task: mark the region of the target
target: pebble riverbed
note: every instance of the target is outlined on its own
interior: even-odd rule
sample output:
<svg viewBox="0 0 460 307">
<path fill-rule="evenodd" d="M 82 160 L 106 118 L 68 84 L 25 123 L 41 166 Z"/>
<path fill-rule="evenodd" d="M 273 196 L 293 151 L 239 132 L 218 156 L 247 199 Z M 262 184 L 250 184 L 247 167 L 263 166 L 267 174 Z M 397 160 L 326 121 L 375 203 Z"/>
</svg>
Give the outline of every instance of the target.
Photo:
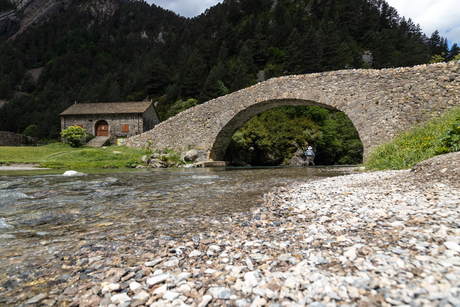
<svg viewBox="0 0 460 307">
<path fill-rule="evenodd" d="M 31 295 L 25 291 L 8 295 L 7 285 L 2 285 L 3 305 L 20 306 L 147 306 L 155 307 L 188 306 L 198 307 L 217 306 L 259 307 L 264 306 L 460 306 L 460 152 L 433 159 L 410 170 L 398 171 L 364 172 L 292 185 L 288 188 L 277 188 L 264 195 L 264 204 L 247 213 L 237 213 L 213 219 L 209 230 L 175 240 L 167 240 L 137 234 L 131 238 L 131 248 L 116 250 L 89 245 L 80 249 L 78 255 L 63 255 L 61 264 L 69 273 L 55 277 L 50 291 Z M 48 274 L 54 276 L 50 267 Z M 14 256 L 10 263 L 14 267 Z"/>
</svg>

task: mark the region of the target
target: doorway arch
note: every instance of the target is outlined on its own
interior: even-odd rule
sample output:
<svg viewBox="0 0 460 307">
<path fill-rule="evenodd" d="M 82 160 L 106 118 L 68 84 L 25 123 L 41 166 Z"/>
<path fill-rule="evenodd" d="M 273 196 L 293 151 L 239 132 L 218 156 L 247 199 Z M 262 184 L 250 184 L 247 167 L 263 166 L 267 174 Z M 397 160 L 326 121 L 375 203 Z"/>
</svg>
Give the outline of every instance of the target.
<svg viewBox="0 0 460 307">
<path fill-rule="evenodd" d="M 101 120 L 96 123 L 96 137 L 101 136 L 109 136 L 109 128 L 108 124 L 105 120 Z"/>
</svg>

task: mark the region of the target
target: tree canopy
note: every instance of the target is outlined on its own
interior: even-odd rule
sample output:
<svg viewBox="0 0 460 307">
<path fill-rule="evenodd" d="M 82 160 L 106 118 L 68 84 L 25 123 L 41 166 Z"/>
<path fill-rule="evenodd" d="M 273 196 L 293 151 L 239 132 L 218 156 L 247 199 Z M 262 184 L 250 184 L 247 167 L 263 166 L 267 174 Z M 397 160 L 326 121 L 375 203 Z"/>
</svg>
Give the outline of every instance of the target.
<svg viewBox="0 0 460 307">
<path fill-rule="evenodd" d="M 111 16 L 103 16 L 92 9 L 90 1 L 73 1 L 67 9 L 40 26 L 30 27 L 13 40 L 0 39 L 0 100 L 9 101 L 0 110 L 0 129 L 20 133 L 31 125 L 36 125 L 35 135 L 40 138 L 58 138 L 60 129 L 59 114 L 74 102 L 83 103 L 125 101 L 139 101 L 148 98 L 158 101 L 157 109 L 162 121 L 172 116 L 190 99 L 199 103 L 256 84 L 258 71 L 264 70 L 266 78 L 288 75 L 354 68 L 376 68 L 406 66 L 427 63 L 437 54 L 447 61 L 453 59 L 460 51 L 456 43 L 448 50 L 447 40 L 437 31 L 427 38 L 413 21 L 399 16 L 396 10 L 383 0 L 227 0 L 212 7 L 198 17 L 188 19 L 144 1 L 116 1 L 118 6 Z M 41 67 L 43 71 L 36 81 L 28 71 Z M 11 2 L 0 0 L 4 8 Z M 366 52 L 368 62 L 362 59 Z"/>
</svg>

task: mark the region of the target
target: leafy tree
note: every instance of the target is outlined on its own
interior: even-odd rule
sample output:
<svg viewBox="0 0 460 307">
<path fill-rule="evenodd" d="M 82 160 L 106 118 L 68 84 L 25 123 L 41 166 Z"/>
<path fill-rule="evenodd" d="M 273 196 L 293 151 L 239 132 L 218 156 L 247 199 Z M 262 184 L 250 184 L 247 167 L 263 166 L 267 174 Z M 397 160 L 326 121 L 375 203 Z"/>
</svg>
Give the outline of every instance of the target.
<svg viewBox="0 0 460 307">
<path fill-rule="evenodd" d="M 436 55 L 432 56 L 430 62 L 428 63 L 432 64 L 435 63 L 444 62 L 445 58 L 444 57 L 444 53 L 440 54 L 442 55 Z"/>
<path fill-rule="evenodd" d="M 75 148 L 80 147 L 84 144 L 82 144 L 82 140 L 87 136 L 84 129 L 78 126 L 71 126 L 61 132 L 61 136 L 64 138 L 66 143 Z"/>
<path fill-rule="evenodd" d="M 37 136 L 38 129 L 39 129 L 37 125 L 29 125 L 24 130 L 22 134 L 28 136 L 33 137 L 37 137 L 38 135 Z"/>
<path fill-rule="evenodd" d="M 54 138 L 59 136 L 60 126 L 59 114 L 73 102 L 99 102 L 129 100 L 143 100 L 147 95 L 158 100 L 157 109 L 161 119 L 166 119 L 184 107 L 183 102 L 193 98 L 200 102 L 252 85 L 255 81 L 257 70 L 264 69 L 266 78 L 331 70 L 362 67 L 362 53 L 369 50 L 373 57 L 372 67 L 409 66 L 430 62 L 430 57 L 443 54 L 446 61 L 454 59 L 460 51 L 455 43 L 449 51 L 446 39 L 435 32 L 429 38 L 410 19 L 400 18 L 395 10 L 384 0 L 326 0 L 322 1 L 298 0 L 229 0 L 210 8 L 197 18 L 187 19 L 144 1 L 120 1 L 112 15 L 99 14 L 90 1 L 83 7 L 80 2 L 72 2 L 66 10 L 60 12 L 44 24 L 30 27 L 12 40 L 0 36 L 0 99 L 9 101 L 0 111 L 0 129 L 21 133 L 30 125 L 38 126 L 37 135 L 41 138 Z M 317 124 L 320 129 L 306 132 L 316 137 L 317 146 L 324 140 L 324 146 L 331 149 L 332 156 L 325 163 L 338 162 L 352 146 L 337 133 L 337 122 L 345 122 L 327 111 L 327 117 L 318 122 L 304 109 L 294 108 L 290 111 L 282 110 L 290 121 L 299 118 L 307 118 Z M 41 67 L 45 68 L 36 82 L 32 82 L 27 70 Z M 277 156 L 288 157 L 294 147 L 279 147 Z M 11 0 L 0 0 L 0 9 L 11 9 Z M 17 97 L 13 94 L 17 91 L 23 92 Z"/>
</svg>

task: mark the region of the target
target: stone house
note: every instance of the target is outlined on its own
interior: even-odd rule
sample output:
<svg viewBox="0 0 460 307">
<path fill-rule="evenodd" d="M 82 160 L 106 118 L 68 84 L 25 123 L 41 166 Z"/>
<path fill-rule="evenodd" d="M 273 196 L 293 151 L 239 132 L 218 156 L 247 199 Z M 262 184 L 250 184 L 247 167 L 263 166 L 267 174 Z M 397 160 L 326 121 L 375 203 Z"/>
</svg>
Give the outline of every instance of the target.
<svg viewBox="0 0 460 307">
<path fill-rule="evenodd" d="M 61 118 L 61 131 L 75 125 L 84 128 L 87 134 L 92 134 L 97 137 L 102 137 L 109 138 L 112 144 L 120 144 L 128 137 L 143 133 L 154 128 L 160 121 L 159 117 L 152 102 L 147 102 L 142 102 L 104 103 L 76 103 L 71 106 L 60 114 Z"/>
</svg>

